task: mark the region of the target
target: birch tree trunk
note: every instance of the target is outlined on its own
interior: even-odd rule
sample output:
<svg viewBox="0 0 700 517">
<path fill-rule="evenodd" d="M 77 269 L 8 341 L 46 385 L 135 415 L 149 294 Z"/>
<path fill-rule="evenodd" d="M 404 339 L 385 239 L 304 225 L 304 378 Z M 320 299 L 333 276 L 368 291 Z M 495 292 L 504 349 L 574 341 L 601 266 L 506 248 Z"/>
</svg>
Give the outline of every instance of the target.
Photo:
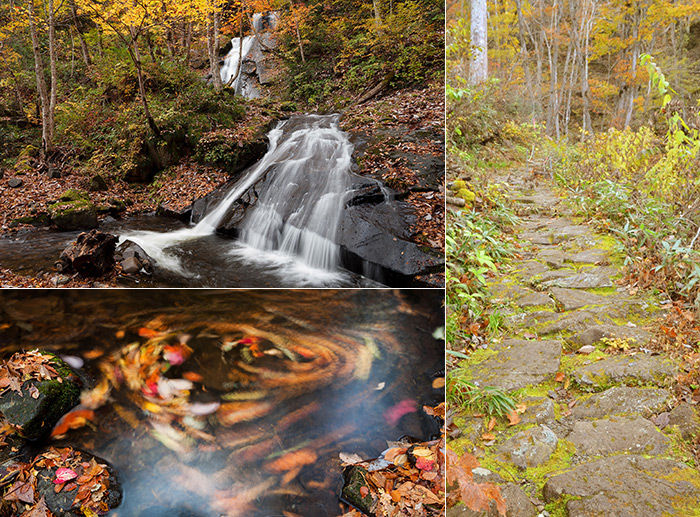
<svg viewBox="0 0 700 517">
<path fill-rule="evenodd" d="M 55 91 L 49 92 L 45 77 L 45 69 L 40 49 L 35 9 L 33 0 L 29 0 L 29 22 L 35 66 L 35 72 L 37 83 L 37 89 L 41 104 L 42 126 L 42 156 L 45 160 L 54 150 L 53 136 L 54 132 L 54 121 L 53 110 L 56 101 Z M 49 0 L 49 7 L 50 14 L 49 21 L 49 45 L 51 80 L 51 86 L 54 87 L 56 80 L 55 51 L 54 45 L 55 31 L 53 15 L 53 0 Z"/>
<path fill-rule="evenodd" d="M 207 34 L 207 44 L 210 66 L 210 70 L 215 90 L 220 91 L 223 86 L 221 78 L 219 63 L 219 14 L 215 12 L 210 12 L 208 17 Z"/>
<path fill-rule="evenodd" d="M 471 22 L 470 29 L 471 33 L 472 57 L 470 65 L 469 84 L 476 85 L 486 81 L 488 76 L 487 37 L 487 5 L 486 0 L 471 0 Z"/>
</svg>

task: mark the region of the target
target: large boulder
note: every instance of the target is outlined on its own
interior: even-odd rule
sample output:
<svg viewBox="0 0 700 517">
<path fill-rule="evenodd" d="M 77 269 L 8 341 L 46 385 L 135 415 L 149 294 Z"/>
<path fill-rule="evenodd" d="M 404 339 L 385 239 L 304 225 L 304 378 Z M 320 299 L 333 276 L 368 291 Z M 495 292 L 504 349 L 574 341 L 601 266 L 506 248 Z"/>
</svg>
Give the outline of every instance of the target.
<svg viewBox="0 0 700 517">
<path fill-rule="evenodd" d="M 81 233 L 76 240 L 63 250 L 56 265 L 58 271 L 75 271 L 85 277 L 94 277 L 101 276 L 111 271 L 114 265 L 114 253 L 118 238 L 116 236 L 94 230 L 87 233 Z"/>
<path fill-rule="evenodd" d="M 69 189 L 56 201 L 49 205 L 48 209 L 51 222 L 60 230 L 65 231 L 84 230 L 98 227 L 97 212 L 97 208 L 90 200 L 89 196 L 85 192 L 73 189 Z"/>
<path fill-rule="evenodd" d="M 13 426 L 23 436 L 31 440 L 36 440 L 47 435 L 62 416 L 79 402 L 80 381 L 68 365 L 52 353 L 36 350 L 15 354 L 0 366 L 0 388 L 4 391 L 0 392 L 0 410 L 5 421 Z"/>
</svg>

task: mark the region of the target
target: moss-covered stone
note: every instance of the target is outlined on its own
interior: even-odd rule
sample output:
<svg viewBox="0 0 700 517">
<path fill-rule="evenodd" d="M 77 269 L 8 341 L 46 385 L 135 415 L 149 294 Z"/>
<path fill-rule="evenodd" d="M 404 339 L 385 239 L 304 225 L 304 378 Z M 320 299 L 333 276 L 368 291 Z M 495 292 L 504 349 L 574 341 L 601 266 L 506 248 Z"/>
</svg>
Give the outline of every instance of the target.
<svg viewBox="0 0 700 517">
<path fill-rule="evenodd" d="M 97 217 L 97 209 L 85 192 L 73 189 L 69 189 L 60 196 L 59 200 L 49 205 L 49 215 L 53 224 L 54 224 L 61 230 L 67 231 L 76 230 L 91 229 L 96 228 L 98 224 Z"/>
<path fill-rule="evenodd" d="M 340 496 L 348 503 L 357 508 L 367 515 L 374 516 L 373 510 L 377 502 L 369 489 L 366 478 L 368 471 L 362 467 L 358 466 L 350 466 L 344 473 L 345 482 Z M 361 492 L 363 487 L 367 489 L 367 495 L 363 496 Z"/>
<path fill-rule="evenodd" d="M 22 384 L 22 393 L 10 390 L 5 391 L 0 398 L 0 411 L 6 420 L 17 428 L 21 435 L 31 440 L 36 440 L 48 434 L 61 417 L 79 402 L 80 388 L 76 375 L 65 362 L 53 354 L 45 352 L 41 355 L 51 355 L 51 364 L 58 373 L 61 378 L 48 380 L 29 379 Z M 29 391 L 33 385 L 38 391 L 38 396 L 34 398 Z"/>
</svg>

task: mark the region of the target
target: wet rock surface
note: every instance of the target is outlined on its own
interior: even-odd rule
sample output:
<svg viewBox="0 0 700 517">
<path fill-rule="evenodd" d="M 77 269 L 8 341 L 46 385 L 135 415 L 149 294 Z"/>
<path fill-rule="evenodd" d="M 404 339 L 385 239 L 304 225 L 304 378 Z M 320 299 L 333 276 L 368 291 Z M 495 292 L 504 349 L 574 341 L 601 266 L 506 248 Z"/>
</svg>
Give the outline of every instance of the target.
<svg viewBox="0 0 700 517">
<path fill-rule="evenodd" d="M 60 272 L 69 272 L 74 271 L 85 277 L 96 277 L 101 276 L 111 271 L 114 266 L 114 256 L 117 240 L 116 236 L 94 230 L 80 234 L 76 240 L 63 250 L 56 265 Z"/>
</svg>

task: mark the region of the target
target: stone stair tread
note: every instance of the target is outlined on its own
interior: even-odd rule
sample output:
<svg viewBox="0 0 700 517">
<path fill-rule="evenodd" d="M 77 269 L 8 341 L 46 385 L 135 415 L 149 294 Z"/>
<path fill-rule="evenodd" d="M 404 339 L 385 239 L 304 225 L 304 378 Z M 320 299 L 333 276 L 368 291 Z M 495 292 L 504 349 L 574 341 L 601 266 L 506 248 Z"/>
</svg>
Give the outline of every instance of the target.
<svg viewBox="0 0 700 517">
<path fill-rule="evenodd" d="M 620 453 L 630 453 L 650 455 L 661 455 L 667 451 L 671 442 L 669 438 L 659 431 L 653 423 L 638 415 L 633 416 L 612 416 L 598 420 L 575 421 L 572 432 L 566 437 L 576 447 L 577 453 L 589 456 L 609 455 Z"/>
<path fill-rule="evenodd" d="M 670 361 L 658 356 L 650 356 L 642 354 L 632 356 L 615 356 L 584 366 L 573 371 L 572 376 L 579 385 L 586 387 L 599 387 L 614 384 L 650 384 L 663 385 L 676 374 L 677 369 Z"/>
<path fill-rule="evenodd" d="M 648 331 L 637 327 L 623 326 L 606 323 L 600 323 L 591 326 L 584 330 L 567 339 L 567 341 L 571 346 L 576 347 L 587 345 L 593 345 L 600 342 L 603 338 L 616 339 L 630 339 L 630 346 L 644 346 L 648 344 L 652 336 Z"/>
<path fill-rule="evenodd" d="M 664 409 L 671 399 L 671 394 L 667 390 L 659 388 L 646 388 L 622 386 L 616 386 L 600 393 L 595 394 L 574 406 L 572 410 L 572 417 L 577 419 L 594 418 L 600 418 L 613 415 L 638 414 L 647 417 Z"/>
<path fill-rule="evenodd" d="M 638 455 L 616 455 L 581 464 L 563 473 L 551 476 L 544 485 L 544 497 L 547 502 L 555 501 L 564 496 L 576 497 L 566 503 L 567 517 L 685 517 L 696 514 L 700 507 L 700 473 L 680 462 L 668 459 L 648 458 Z"/>
</svg>

